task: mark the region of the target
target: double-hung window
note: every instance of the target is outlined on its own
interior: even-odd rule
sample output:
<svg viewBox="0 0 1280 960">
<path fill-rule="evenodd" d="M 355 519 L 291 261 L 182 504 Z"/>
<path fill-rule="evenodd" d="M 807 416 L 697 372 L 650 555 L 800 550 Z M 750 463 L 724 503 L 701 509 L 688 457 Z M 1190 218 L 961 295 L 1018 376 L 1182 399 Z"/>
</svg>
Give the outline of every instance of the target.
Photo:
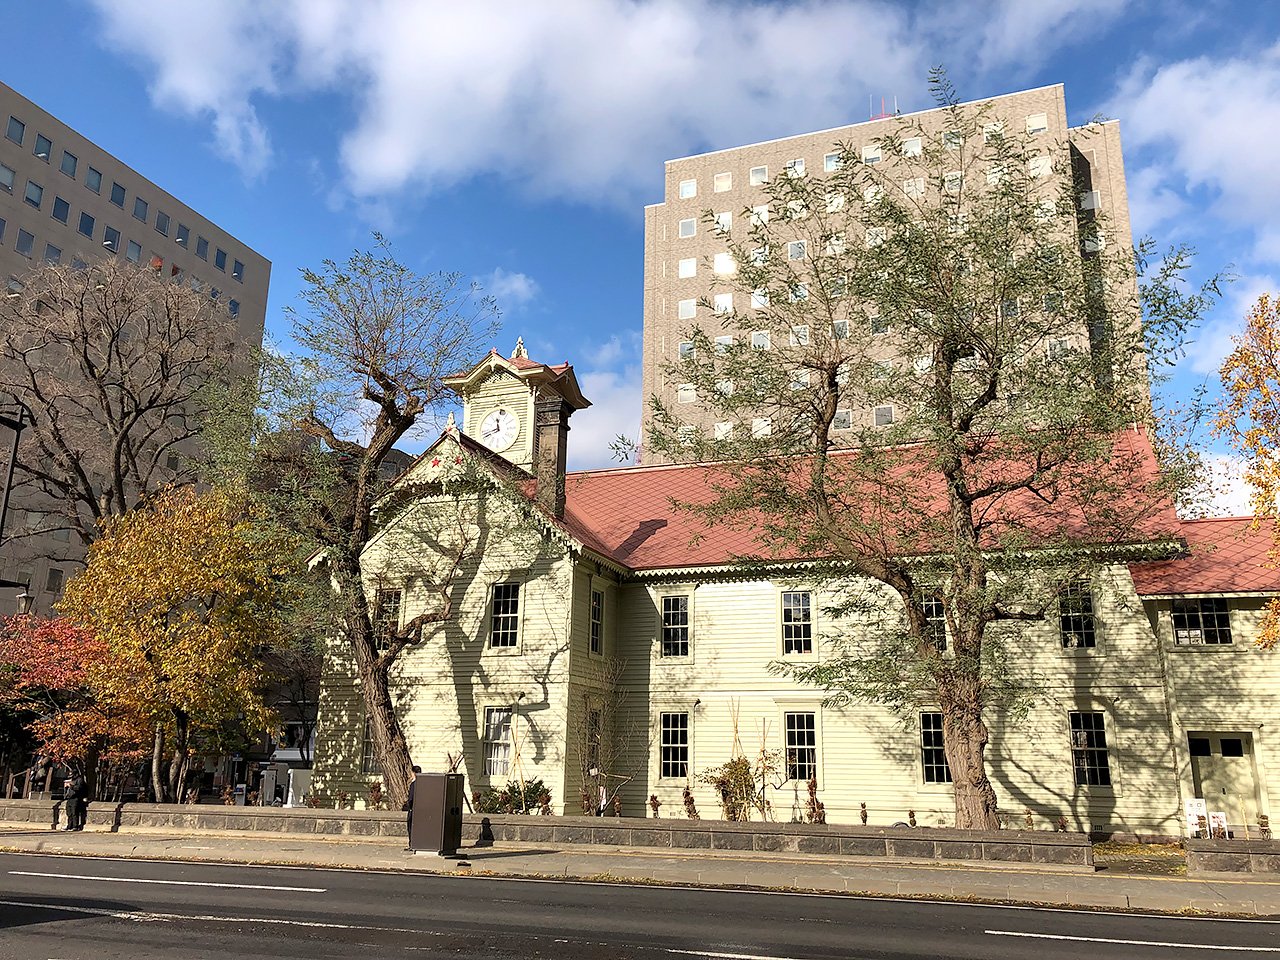
<svg viewBox="0 0 1280 960">
<path fill-rule="evenodd" d="M 685 712 L 662 712 L 660 716 L 660 778 L 665 779 L 684 779 L 688 777 L 689 761 L 689 715 Z"/>
<path fill-rule="evenodd" d="M 938 652 L 945 652 L 947 647 L 947 630 L 944 600 L 937 594 L 927 594 L 922 599 L 922 610 L 925 621 L 925 641 L 931 644 Z"/>
<path fill-rule="evenodd" d="M 512 712 L 510 707 L 487 707 L 485 710 L 483 736 L 483 774 L 489 777 L 506 777 L 509 771 L 511 747 L 511 724 Z"/>
<path fill-rule="evenodd" d="M 590 652 L 597 655 L 603 653 L 604 595 L 602 591 L 592 590 L 590 598 L 590 623 L 589 630 Z"/>
<path fill-rule="evenodd" d="M 492 588 L 490 632 L 490 646 L 496 648 L 515 648 L 518 644 L 519 608 L 519 583 L 495 583 Z"/>
<path fill-rule="evenodd" d="M 812 596 L 809 591 L 788 591 L 782 593 L 782 633 L 784 654 L 809 654 L 813 652 L 813 633 Z"/>
<path fill-rule="evenodd" d="M 1224 598 L 1200 598 L 1196 599 L 1174 599 L 1171 614 L 1175 645 L 1226 645 L 1232 643 L 1228 601 Z"/>
<path fill-rule="evenodd" d="M 1111 780 L 1104 714 L 1097 711 L 1071 711 L 1069 715 L 1073 768 L 1076 785 L 1110 786 Z"/>
<path fill-rule="evenodd" d="M 365 775 L 376 775 L 381 773 L 381 767 L 377 759 L 374 742 L 371 717 L 366 713 L 363 730 L 361 758 L 361 773 Z"/>
<path fill-rule="evenodd" d="M 920 717 L 921 745 L 921 757 L 924 783 L 952 783 L 952 778 L 945 752 L 943 730 L 943 715 L 939 712 L 921 712 Z"/>
<path fill-rule="evenodd" d="M 787 712 L 784 716 L 786 747 L 785 767 L 787 779 L 797 781 L 807 781 L 817 776 L 816 714 L 809 712 Z"/>
<path fill-rule="evenodd" d="M 389 646 L 391 634 L 399 628 L 403 595 L 401 589 L 379 589 L 375 596 L 373 623 L 378 650 L 384 650 Z"/>
<path fill-rule="evenodd" d="M 661 652 L 662 657 L 681 657 L 689 655 L 690 635 L 689 595 L 675 595 L 662 597 Z"/>
<path fill-rule="evenodd" d="M 1059 595 L 1059 607 L 1060 635 L 1063 648 L 1096 648 L 1096 623 L 1091 583 L 1085 579 L 1077 579 L 1064 584 Z"/>
</svg>

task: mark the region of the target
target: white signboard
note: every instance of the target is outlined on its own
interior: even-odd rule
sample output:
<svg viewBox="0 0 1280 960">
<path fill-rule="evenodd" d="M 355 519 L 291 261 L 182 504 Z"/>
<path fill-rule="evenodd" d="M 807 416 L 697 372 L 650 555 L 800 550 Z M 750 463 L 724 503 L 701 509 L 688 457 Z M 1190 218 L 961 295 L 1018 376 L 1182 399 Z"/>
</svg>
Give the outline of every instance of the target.
<svg viewBox="0 0 1280 960">
<path fill-rule="evenodd" d="M 1188 834 L 1191 838 L 1198 836 L 1201 830 L 1200 819 L 1205 818 L 1207 827 L 1207 821 L 1208 813 L 1206 800 L 1199 798 L 1185 800 L 1184 805 Z"/>
<path fill-rule="evenodd" d="M 1210 830 L 1210 836 L 1214 838 L 1227 837 L 1229 826 L 1226 812 L 1215 811 L 1208 814 Z"/>
</svg>

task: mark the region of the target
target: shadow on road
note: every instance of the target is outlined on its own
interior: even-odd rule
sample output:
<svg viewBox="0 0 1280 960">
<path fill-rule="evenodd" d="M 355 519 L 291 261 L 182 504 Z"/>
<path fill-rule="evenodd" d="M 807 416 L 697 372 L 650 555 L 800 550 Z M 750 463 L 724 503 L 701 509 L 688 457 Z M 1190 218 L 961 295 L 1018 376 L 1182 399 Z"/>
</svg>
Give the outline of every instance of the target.
<svg viewBox="0 0 1280 960">
<path fill-rule="evenodd" d="M 0 930 L 42 924 L 47 924 L 127 913 L 137 913 L 136 908 L 129 904 L 107 900 L 79 899 L 73 904 L 46 896 L 14 892 L 0 895 Z"/>
</svg>

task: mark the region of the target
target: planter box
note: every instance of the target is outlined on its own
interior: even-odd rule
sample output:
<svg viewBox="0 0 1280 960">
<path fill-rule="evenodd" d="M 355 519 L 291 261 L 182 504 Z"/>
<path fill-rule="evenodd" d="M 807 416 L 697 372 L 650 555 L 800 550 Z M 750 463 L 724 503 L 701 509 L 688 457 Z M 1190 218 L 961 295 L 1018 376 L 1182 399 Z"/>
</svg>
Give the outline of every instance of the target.
<svg viewBox="0 0 1280 960">
<path fill-rule="evenodd" d="M 1222 840 L 1188 839 L 1186 843 L 1188 875 L 1211 873 L 1236 874 L 1280 874 L 1280 841 L 1246 839 Z"/>
</svg>

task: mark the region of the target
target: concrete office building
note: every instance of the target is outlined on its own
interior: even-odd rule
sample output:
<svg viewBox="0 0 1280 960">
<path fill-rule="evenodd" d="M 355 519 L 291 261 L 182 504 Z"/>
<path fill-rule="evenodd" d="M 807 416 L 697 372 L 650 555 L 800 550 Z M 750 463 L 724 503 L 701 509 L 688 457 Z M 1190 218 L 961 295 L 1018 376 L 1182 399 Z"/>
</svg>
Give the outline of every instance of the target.
<svg viewBox="0 0 1280 960">
<path fill-rule="evenodd" d="M 12 290 L 19 288 L 23 274 L 45 261 L 88 264 L 98 257 L 120 257 L 137 264 L 147 264 L 173 278 L 196 283 L 225 303 L 237 322 L 238 343 L 261 345 L 271 264 L 260 254 L 132 168 L 4 84 L 0 85 L 0 278 Z M 21 500 L 12 504 L 0 557 L 0 577 L 30 583 L 37 610 L 47 611 L 83 558 L 83 550 L 65 530 L 37 536 L 21 536 L 26 515 Z M 12 598 L 0 596 L 0 612 L 12 612 Z M 5 435 L 0 442 L 7 449 L 11 437 Z M 0 406 L 12 401 L 0 396 Z"/>
<path fill-rule="evenodd" d="M 773 178 L 786 175 L 820 177 L 832 172 L 841 161 L 840 146 L 849 145 L 857 159 L 890 170 L 905 160 L 880 149 L 879 138 L 902 132 L 904 123 L 921 128 L 927 135 L 942 137 L 950 116 L 945 108 L 900 115 L 667 161 L 663 202 L 645 207 L 643 323 L 643 407 L 641 436 L 646 437 L 652 413 L 647 399 L 656 395 L 672 406 L 682 421 L 712 430 L 711 416 L 693 397 L 679 396 L 679 383 L 667 382 L 663 367 L 676 361 L 693 325 L 709 331 L 718 321 L 700 299 L 710 300 L 714 310 L 748 313 L 756 308 L 732 283 L 733 264 L 723 266 L 726 242 L 702 217 L 707 210 L 715 214 L 719 228 L 743 243 L 768 201 L 767 184 Z M 1068 127 L 1063 85 L 1057 84 L 961 105 L 970 117 L 985 108 L 984 129 L 1001 123 L 1003 132 L 1027 136 L 1029 172 L 1044 197 L 1052 197 L 1066 177 L 1075 177 L 1080 188 L 1077 225 L 1100 218 L 1103 243 L 1121 251 L 1133 247 L 1118 121 Z M 875 416 L 871 408 L 850 411 L 854 424 Z M 644 463 L 659 463 L 659 458 L 646 454 Z"/>
</svg>

